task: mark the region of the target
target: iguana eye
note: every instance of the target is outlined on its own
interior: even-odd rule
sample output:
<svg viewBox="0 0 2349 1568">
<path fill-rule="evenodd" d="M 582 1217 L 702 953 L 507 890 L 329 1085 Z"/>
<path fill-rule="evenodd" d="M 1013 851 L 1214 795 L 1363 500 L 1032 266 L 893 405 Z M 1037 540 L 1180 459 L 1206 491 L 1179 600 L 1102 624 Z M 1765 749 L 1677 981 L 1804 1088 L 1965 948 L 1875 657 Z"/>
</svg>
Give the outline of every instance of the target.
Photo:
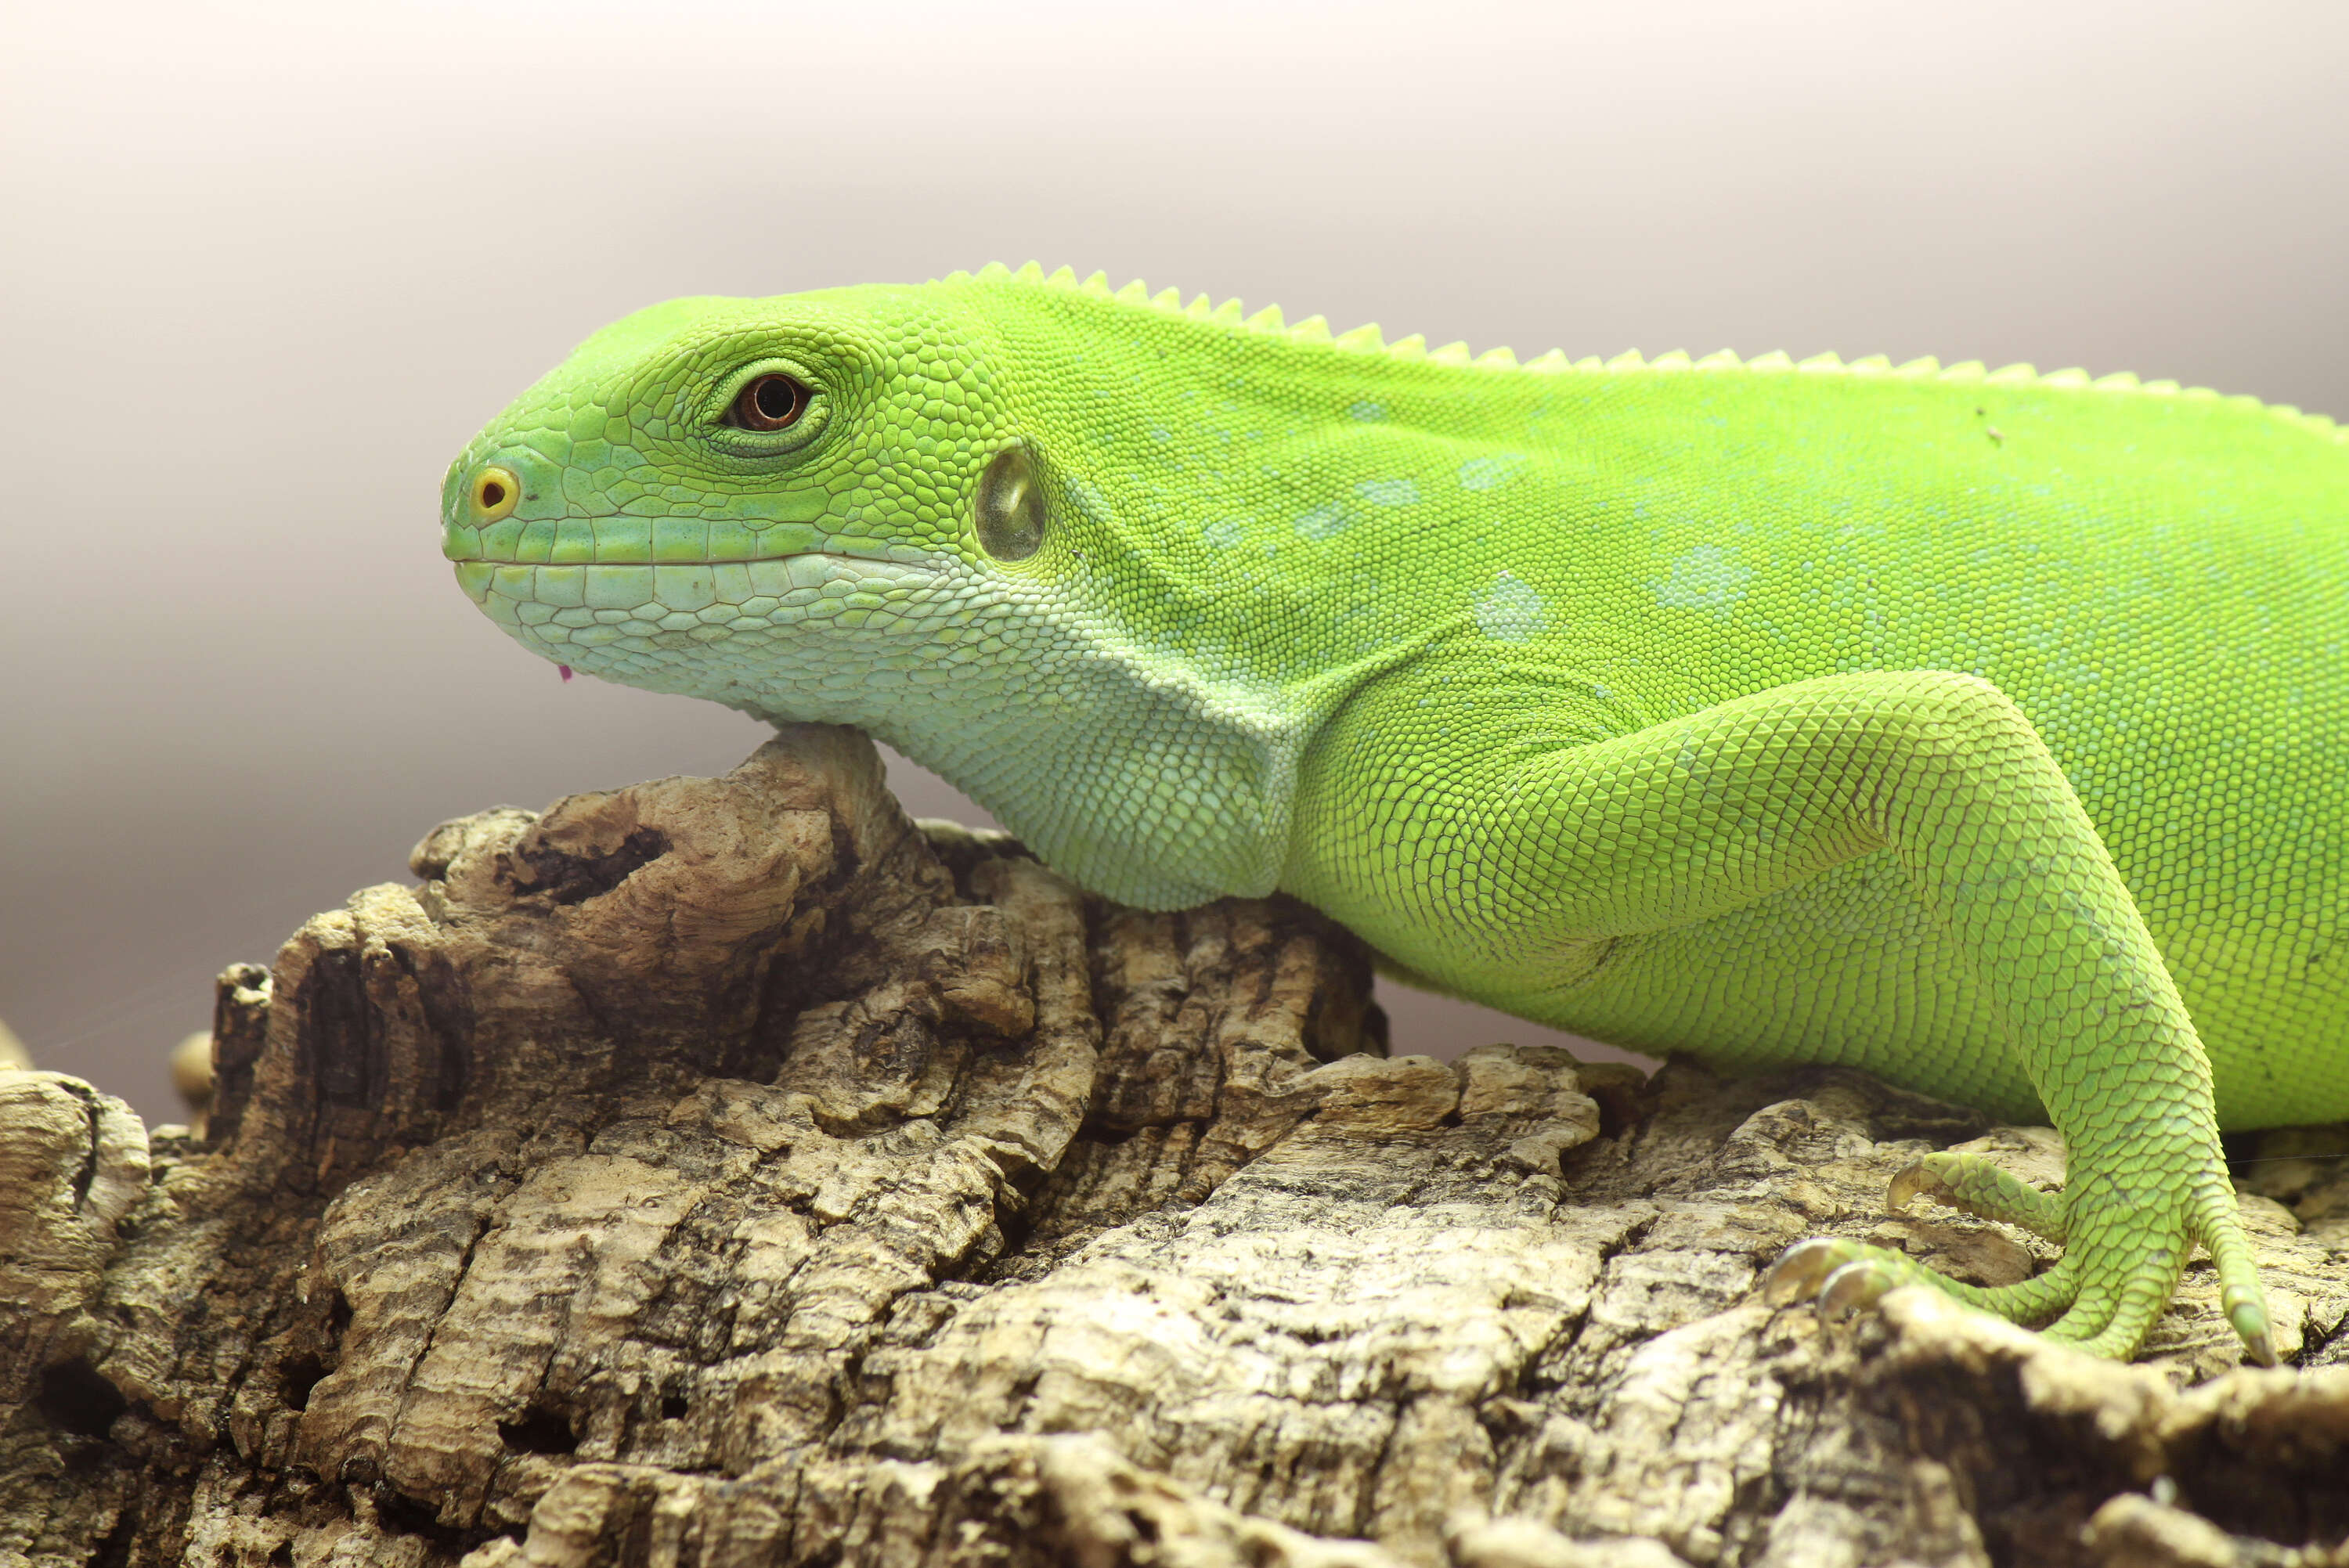
<svg viewBox="0 0 2349 1568">
<path fill-rule="evenodd" d="M 784 428 L 797 422 L 805 412 L 811 397 L 808 388 L 794 378 L 777 373 L 759 377 L 742 387 L 730 407 L 728 422 L 742 429 L 770 431 Z"/>
</svg>

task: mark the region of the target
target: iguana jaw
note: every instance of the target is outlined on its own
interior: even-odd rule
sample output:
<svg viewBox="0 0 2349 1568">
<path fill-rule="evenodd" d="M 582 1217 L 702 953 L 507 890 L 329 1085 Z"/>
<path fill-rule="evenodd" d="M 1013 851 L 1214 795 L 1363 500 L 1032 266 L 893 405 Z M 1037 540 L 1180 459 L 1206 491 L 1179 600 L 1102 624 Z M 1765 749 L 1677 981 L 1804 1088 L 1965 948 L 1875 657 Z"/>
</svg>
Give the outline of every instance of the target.
<svg viewBox="0 0 2349 1568">
<path fill-rule="evenodd" d="M 812 521 L 711 520 L 697 517 L 649 517 L 614 512 L 606 515 L 525 519 L 514 516 L 483 525 L 450 518 L 443 523 L 443 554 L 452 562 L 505 564 L 602 565 L 741 563 L 811 553 L 904 559 L 875 540 L 846 539 Z"/>
<path fill-rule="evenodd" d="M 542 656 L 590 672 L 638 680 L 650 666 L 709 662 L 700 645 L 738 639 L 772 658 L 781 640 L 829 641 L 833 634 L 888 636 L 894 622 L 927 618 L 941 573 L 934 564 L 880 561 L 828 551 L 740 560 L 538 564 L 468 560 L 453 564 L 459 583 L 492 619 Z"/>
</svg>

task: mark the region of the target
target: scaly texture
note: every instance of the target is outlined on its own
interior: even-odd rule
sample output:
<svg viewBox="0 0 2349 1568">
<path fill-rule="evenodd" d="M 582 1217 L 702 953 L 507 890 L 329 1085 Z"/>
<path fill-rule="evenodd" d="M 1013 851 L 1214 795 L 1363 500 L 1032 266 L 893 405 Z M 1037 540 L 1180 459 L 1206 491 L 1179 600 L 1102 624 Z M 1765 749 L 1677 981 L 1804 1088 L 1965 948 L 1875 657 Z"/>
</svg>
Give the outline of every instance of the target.
<svg viewBox="0 0 2349 1568">
<path fill-rule="evenodd" d="M 968 789 L 1056 867 L 1106 896 L 1156 909 L 1285 889 L 1335 914 L 1408 976 L 1597 1037 L 1736 1068 L 1833 1061 L 2012 1116 L 2051 1116 L 2071 1148 L 2057 1268 L 1979 1302 L 2112 1354 L 2135 1347 L 2199 1240 L 2217 1259 L 2231 1318 L 2258 1354 L 2267 1335 L 2216 1131 L 2349 1116 L 2340 1033 L 2349 979 L 2338 945 L 2349 815 L 2349 443 L 2323 418 L 2132 378 L 1824 360 L 1482 358 L 1143 290 L 997 268 L 927 284 L 657 305 L 606 329 L 490 426 L 450 469 L 445 541 L 465 588 L 528 647 L 581 670 L 770 717 L 860 725 Z M 1838 1243 L 1802 1255 L 1793 1283 L 1856 1300 L 1922 1272 L 1894 1255 Z M 1953 1168 L 1940 1194 L 1997 1191 Z"/>
</svg>

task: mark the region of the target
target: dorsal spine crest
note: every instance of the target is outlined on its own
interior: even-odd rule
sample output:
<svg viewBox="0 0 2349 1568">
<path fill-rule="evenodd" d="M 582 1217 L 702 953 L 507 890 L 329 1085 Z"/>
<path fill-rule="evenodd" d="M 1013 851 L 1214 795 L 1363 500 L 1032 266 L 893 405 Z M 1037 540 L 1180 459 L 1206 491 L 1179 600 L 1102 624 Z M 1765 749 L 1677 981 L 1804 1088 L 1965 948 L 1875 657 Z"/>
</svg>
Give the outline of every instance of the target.
<svg viewBox="0 0 2349 1568">
<path fill-rule="evenodd" d="M 945 282 L 1010 282 L 1081 293 L 1241 331 L 1438 365 L 1539 374 L 1705 371 L 1883 377 L 2012 387 L 2025 386 L 2198 400 L 2224 400 L 2343 440 L 2349 440 L 2349 429 L 2329 416 L 2165 379 L 2147 381 L 2126 370 L 2095 377 L 2076 366 L 2042 373 L 2025 362 L 1990 370 L 1978 359 L 1944 366 L 1930 356 L 1892 366 L 1886 355 L 1872 355 L 1847 362 L 1831 351 L 1797 361 L 1777 349 L 1742 361 L 1731 349 L 1717 350 L 1696 359 L 1678 349 L 1647 359 L 1638 351 L 1574 359 L 1556 347 L 1522 362 L 1506 346 L 1475 353 L 1462 340 L 1429 349 L 1422 334 L 1386 342 L 1375 323 L 1333 335 L 1325 317 L 1315 315 L 1288 325 L 1277 304 L 1249 314 L 1237 296 L 1216 305 L 1202 293 L 1186 303 L 1173 286 L 1153 294 L 1140 278 L 1114 290 L 1102 271 L 1079 280 L 1070 265 L 1047 273 L 1032 259 L 1016 269 L 992 261 L 977 271 L 949 273 Z"/>
</svg>

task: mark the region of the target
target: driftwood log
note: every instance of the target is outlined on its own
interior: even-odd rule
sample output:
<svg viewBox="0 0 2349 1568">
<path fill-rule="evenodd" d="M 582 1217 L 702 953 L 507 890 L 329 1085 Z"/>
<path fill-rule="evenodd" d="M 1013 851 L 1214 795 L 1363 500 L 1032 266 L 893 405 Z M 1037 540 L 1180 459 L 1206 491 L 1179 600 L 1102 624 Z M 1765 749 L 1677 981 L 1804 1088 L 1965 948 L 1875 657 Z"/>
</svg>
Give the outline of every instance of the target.
<svg viewBox="0 0 2349 1568">
<path fill-rule="evenodd" d="M 1781 1246 L 1820 1230 L 1871 1235 L 1985 1283 L 2029 1272 L 2037 1243 L 1943 1211 L 1885 1217 L 1886 1181 L 1921 1150 L 1983 1146 L 2037 1180 L 2061 1172 L 2056 1141 L 1833 1070 L 1728 1083 L 1677 1063 L 1654 1077 L 1497 1044 L 1450 1062 L 1386 1057 L 1364 950 L 1308 910 L 1276 899 L 1154 916 L 1090 902 L 1004 839 L 905 819 L 861 736 L 813 727 L 787 731 L 724 779 L 670 779 L 444 824 L 414 854 L 420 884 L 370 887 L 221 983 L 208 1134 L 145 1128 L 121 1105 L 60 1074 L 0 1070 L 0 1562 L 77 1564 L 1169 1565 L 1669 1568 L 1672 1564 L 2349 1564 L 2349 1179 L 2326 1132 L 2270 1138 L 2244 1198 L 2295 1370 L 2241 1370 L 2199 1264 L 2140 1365 L 2102 1365 L 1911 1291 L 1847 1325 L 1761 1303 L 1756 1279 Z"/>
</svg>

